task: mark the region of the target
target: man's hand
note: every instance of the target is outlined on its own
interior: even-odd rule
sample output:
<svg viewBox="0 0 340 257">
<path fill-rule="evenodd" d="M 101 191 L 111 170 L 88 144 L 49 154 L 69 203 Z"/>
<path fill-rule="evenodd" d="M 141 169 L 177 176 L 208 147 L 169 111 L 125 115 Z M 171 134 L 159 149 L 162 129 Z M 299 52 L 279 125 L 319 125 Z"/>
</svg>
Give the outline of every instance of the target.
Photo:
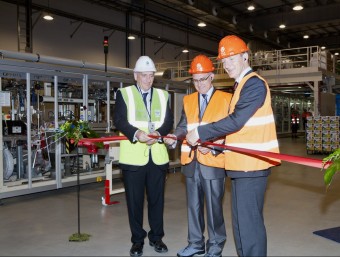
<svg viewBox="0 0 340 257">
<path fill-rule="evenodd" d="M 221 139 L 219 139 L 213 142 L 213 143 L 218 144 L 224 144 L 225 139 L 223 138 Z"/>
<path fill-rule="evenodd" d="M 138 130 L 136 134 L 136 138 L 137 138 L 139 142 L 144 143 L 148 144 L 146 145 L 151 145 L 157 142 L 157 139 L 156 139 L 149 137 L 147 133 L 141 130 Z M 154 132 L 149 135 L 152 135 L 159 136 L 157 132 Z"/>
<path fill-rule="evenodd" d="M 144 143 L 148 141 L 149 140 L 151 139 L 148 137 L 148 134 L 145 134 L 147 133 L 141 130 L 138 130 L 136 134 L 136 137 L 139 142 Z"/>
<path fill-rule="evenodd" d="M 202 146 L 198 146 L 198 150 L 203 154 L 205 155 L 206 154 L 210 152 L 212 150 L 210 148 Z"/>
<path fill-rule="evenodd" d="M 158 142 L 158 138 L 154 138 L 148 137 L 150 139 L 145 143 L 148 145 L 153 145 L 153 144 Z M 154 131 L 154 132 L 148 134 L 150 135 L 158 137 L 160 136 L 158 132 Z"/>
<path fill-rule="evenodd" d="M 164 143 L 166 143 L 166 144 L 171 146 L 177 141 L 176 139 L 177 137 L 173 134 L 168 134 L 167 137 L 173 137 L 171 138 L 163 138 Z"/>
<path fill-rule="evenodd" d="M 186 139 L 189 144 L 193 146 L 196 146 L 198 143 L 199 137 L 195 134 L 197 133 L 196 130 L 198 129 L 194 129 L 190 131 L 189 131 L 187 135 L 186 134 Z"/>
<path fill-rule="evenodd" d="M 151 145 L 157 142 L 158 140 L 157 138 L 153 138 L 149 137 L 147 133 L 141 130 L 138 130 L 136 134 L 136 138 L 137 138 L 139 142 L 144 143 L 148 144 L 146 145 Z M 155 130 L 155 132 L 148 134 L 151 135 L 159 137 L 158 131 L 157 133 Z"/>
</svg>

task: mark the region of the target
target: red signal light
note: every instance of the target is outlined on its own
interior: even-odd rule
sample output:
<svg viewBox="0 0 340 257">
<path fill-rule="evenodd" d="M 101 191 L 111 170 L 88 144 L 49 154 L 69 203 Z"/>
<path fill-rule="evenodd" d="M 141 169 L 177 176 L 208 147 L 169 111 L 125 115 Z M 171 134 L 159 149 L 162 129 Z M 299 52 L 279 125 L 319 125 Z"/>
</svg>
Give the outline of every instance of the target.
<svg viewBox="0 0 340 257">
<path fill-rule="evenodd" d="M 103 47 L 104 45 L 104 53 L 108 53 L 108 48 L 109 44 L 108 40 L 108 36 L 104 36 Z"/>
</svg>

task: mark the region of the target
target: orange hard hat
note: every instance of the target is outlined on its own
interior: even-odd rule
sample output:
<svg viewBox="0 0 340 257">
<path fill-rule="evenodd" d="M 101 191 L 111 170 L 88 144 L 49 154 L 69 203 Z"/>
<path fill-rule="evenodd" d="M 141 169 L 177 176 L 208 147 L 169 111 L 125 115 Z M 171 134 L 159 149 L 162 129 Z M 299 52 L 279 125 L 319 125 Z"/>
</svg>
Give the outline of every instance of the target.
<svg viewBox="0 0 340 257">
<path fill-rule="evenodd" d="M 195 74 L 208 73 L 214 71 L 215 68 L 214 67 L 212 62 L 207 56 L 203 55 L 198 55 L 192 60 L 190 70 L 189 68 L 189 73 L 191 74 Z"/>
<path fill-rule="evenodd" d="M 238 37 L 234 35 L 230 35 L 225 37 L 219 42 L 218 53 L 218 55 L 217 59 L 221 59 L 230 57 L 231 56 L 245 52 L 249 50 L 246 44 L 243 40 Z"/>
</svg>

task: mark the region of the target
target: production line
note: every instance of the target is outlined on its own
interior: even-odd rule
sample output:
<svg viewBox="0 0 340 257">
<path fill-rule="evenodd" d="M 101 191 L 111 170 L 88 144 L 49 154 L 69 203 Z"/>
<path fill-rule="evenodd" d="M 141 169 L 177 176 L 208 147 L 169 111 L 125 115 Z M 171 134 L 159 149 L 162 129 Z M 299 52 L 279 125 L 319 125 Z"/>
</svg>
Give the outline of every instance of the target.
<svg viewBox="0 0 340 257">
<path fill-rule="evenodd" d="M 0 67 L 2 110 L 3 116 L 1 141 L 3 146 L 2 158 L 4 171 L 0 176 L 0 190 L 2 198 L 24 194 L 71 186 L 76 184 L 76 175 L 78 171 L 81 177 L 81 183 L 95 182 L 106 176 L 106 170 L 111 170 L 112 179 L 120 177 L 120 171 L 116 164 L 119 146 L 111 143 L 109 149 L 97 149 L 90 152 L 85 148 L 79 146 L 78 153 L 71 141 L 61 136 L 59 128 L 67 121 L 76 120 L 82 120 L 87 122 L 90 128 L 100 136 L 111 136 L 116 134 L 112 121 L 111 115 L 114 109 L 115 93 L 120 86 L 133 84 L 132 70 L 107 66 L 107 73 L 103 72 L 104 68 L 98 64 L 80 64 L 72 60 L 63 60 L 40 56 L 40 61 L 44 60 L 50 65 L 32 62 L 34 55 L 5 52 L 11 60 L 1 60 Z M 179 86 L 177 82 L 166 82 L 161 77 L 157 81 L 157 87 L 166 87 L 172 91 L 175 100 L 176 91 L 181 94 L 186 94 L 186 85 Z M 79 154 L 79 163 L 76 159 Z"/>
</svg>

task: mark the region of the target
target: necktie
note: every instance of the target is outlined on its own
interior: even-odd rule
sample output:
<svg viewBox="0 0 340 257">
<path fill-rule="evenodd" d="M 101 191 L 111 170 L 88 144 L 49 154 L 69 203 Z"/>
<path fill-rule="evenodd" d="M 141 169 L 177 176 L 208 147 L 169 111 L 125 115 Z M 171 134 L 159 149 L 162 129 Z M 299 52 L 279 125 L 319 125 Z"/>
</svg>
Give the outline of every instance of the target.
<svg viewBox="0 0 340 257">
<path fill-rule="evenodd" d="M 202 94 L 203 100 L 203 101 L 200 108 L 200 118 L 202 119 L 204 113 L 208 103 L 207 100 L 207 94 Z"/>
<path fill-rule="evenodd" d="M 238 82 L 235 82 L 233 86 L 233 90 L 235 91 L 238 85 Z"/>
<path fill-rule="evenodd" d="M 147 101 L 146 100 L 148 93 L 142 93 L 143 98 L 143 102 L 144 102 L 146 109 L 147 107 Z"/>
</svg>

